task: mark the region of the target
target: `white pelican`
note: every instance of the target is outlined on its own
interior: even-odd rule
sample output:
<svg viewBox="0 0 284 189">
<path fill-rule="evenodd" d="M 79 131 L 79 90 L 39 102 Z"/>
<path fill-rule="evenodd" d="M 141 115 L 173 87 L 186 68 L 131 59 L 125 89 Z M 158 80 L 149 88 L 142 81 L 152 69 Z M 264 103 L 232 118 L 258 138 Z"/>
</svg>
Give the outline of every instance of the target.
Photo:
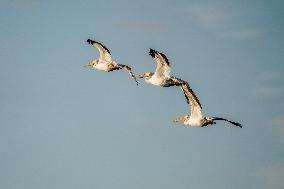
<svg viewBox="0 0 284 189">
<path fill-rule="evenodd" d="M 242 128 L 242 125 L 239 123 L 234 122 L 226 119 L 225 118 L 215 117 L 204 117 L 202 114 L 202 108 L 200 103 L 197 97 L 193 91 L 190 87 L 188 83 L 186 82 L 185 84 L 181 85 L 181 87 L 187 100 L 187 103 L 190 104 L 191 108 L 191 115 L 187 115 L 183 117 L 178 118 L 173 121 L 178 122 L 180 122 L 186 125 L 192 126 L 195 127 L 202 127 L 210 125 L 216 124 L 215 120 L 221 120 L 226 121 L 232 124 L 241 128 Z"/>
<path fill-rule="evenodd" d="M 157 51 L 150 48 L 149 55 L 152 56 L 155 60 L 157 64 L 156 68 L 155 73 L 149 72 L 141 74 L 135 75 L 133 76 L 136 78 L 144 78 L 146 83 L 152 84 L 153 85 L 162 87 L 179 86 L 183 84 L 185 82 L 184 81 L 175 77 L 171 76 L 170 71 L 171 73 L 171 66 L 169 61 L 166 56 L 162 53 Z"/>
<path fill-rule="evenodd" d="M 100 56 L 98 60 L 93 60 L 84 66 L 86 67 L 90 67 L 96 69 L 100 71 L 110 72 L 116 70 L 120 70 L 122 69 L 128 72 L 132 78 L 134 78 L 135 81 L 138 86 L 138 83 L 132 72 L 132 70 L 129 66 L 120 64 L 118 64 L 114 61 L 112 59 L 110 51 L 103 45 L 99 42 L 88 39 L 87 42 L 92 45 L 96 44 L 95 45 L 98 50 L 99 50 Z"/>
</svg>

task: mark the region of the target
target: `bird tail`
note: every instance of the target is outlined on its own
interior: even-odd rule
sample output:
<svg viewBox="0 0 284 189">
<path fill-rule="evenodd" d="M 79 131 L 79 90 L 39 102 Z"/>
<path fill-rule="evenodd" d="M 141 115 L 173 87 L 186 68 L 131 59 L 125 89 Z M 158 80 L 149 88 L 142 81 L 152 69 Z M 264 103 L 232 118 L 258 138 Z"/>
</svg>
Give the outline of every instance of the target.
<svg viewBox="0 0 284 189">
<path fill-rule="evenodd" d="M 212 117 L 214 122 L 216 120 L 221 120 L 226 121 L 232 124 L 241 128 L 242 128 L 242 125 L 239 123 L 225 119 L 226 118 Z"/>
</svg>

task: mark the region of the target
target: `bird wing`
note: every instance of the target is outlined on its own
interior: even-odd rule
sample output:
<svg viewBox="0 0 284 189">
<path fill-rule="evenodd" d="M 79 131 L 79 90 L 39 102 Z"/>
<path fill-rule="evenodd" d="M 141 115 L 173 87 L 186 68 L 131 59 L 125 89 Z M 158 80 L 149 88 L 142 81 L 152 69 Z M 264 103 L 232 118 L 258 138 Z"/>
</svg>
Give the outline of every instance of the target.
<svg viewBox="0 0 284 189">
<path fill-rule="evenodd" d="M 100 53 L 100 57 L 99 59 L 103 60 L 103 61 L 111 63 L 112 61 L 111 54 L 109 50 L 110 49 L 108 49 L 102 44 L 100 42 L 94 41 L 90 39 L 88 39 L 87 42 L 92 45 L 95 45 L 97 49 L 98 49 Z"/>
<path fill-rule="evenodd" d="M 216 117 L 212 117 L 214 122 L 216 120 L 221 120 L 226 121 L 232 124 L 241 128 L 242 128 L 242 125 L 239 123 L 232 121 L 229 120 L 224 118 Z"/>
<path fill-rule="evenodd" d="M 164 54 L 150 48 L 149 55 L 153 57 L 151 58 L 154 58 L 157 64 L 157 65 L 156 69 L 155 74 L 157 74 L 161 77 L 169 77 L 170 75 L 171 70 L 171 66 L 169 61 L 165 55 Z"/>
<path fill-rule="evenodd" d="M 130 76 L 134 79 L 138 87 L 138 82 L 136 78 L 134 76 L 132 70 L 132 68 L 128 67 L 130 66 L 119 64 L 116 65 L 118 66 L 122 69 L 128 72 Z"/>
<path fill-rule="evenodd" d="M 184 84 L 181 85 L 181 87 L 185 96 L 187 100 L 187 103 L 190 104 L 191 110 L 191 117 L 202 117 L 202 107 L 199 100 L 196 95 L 190 87 L 188 83 L 189 82 L 184 81 Z"/>
</svg>

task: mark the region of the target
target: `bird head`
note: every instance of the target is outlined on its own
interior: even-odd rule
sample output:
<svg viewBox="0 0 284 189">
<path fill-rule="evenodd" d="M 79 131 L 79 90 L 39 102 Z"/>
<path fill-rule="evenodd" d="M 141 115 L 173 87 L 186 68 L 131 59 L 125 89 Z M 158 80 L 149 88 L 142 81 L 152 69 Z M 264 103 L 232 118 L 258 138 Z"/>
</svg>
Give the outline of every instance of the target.
<svg viewBox="0 0 284 189">
<path fill-rule="evenodd" d="M 186 116 L 180 117 L 175 119 L 174 122 L 178 122 L 182 123 L 186 122 L 189 118 L 191 116 L 187 115 Z"/>
<path fill-rule="evenodd" d="M 145 73 L 144 74 L 144 79 L 147 80 L 148 80 L 152 77 L 153 73 L 149 72 Z"/>
<path fill-rule="evenodd" d="M 153 74 L 153 73 L 148 72 L 146 73 L 135 75 L 133 76 L 136 78 L 144 78 L 146 80 L 150 79 Z"/>
<path fill-rule="evenodd" d="M 93 60 L 88 63 L 89 64 L 84 65 L 84 67 L 92 67 L 96 65 L 98 61 L 97 60 Z"/>
</svg>

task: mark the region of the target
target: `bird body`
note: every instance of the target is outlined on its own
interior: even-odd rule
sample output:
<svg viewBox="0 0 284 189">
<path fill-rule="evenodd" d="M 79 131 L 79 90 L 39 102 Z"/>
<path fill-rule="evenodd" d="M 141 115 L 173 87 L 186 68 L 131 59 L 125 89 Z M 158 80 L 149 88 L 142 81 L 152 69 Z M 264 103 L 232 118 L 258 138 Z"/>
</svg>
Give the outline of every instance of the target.
<svg viewBox="0 0 284 189">
<path fill-rule="evenodd" d="M 97 60 L 97 63 L 92 65 L 92 67 L 100 71 L 104 71 L 108 72 L 110 67 L 110 64 L 112 64 L 103 60 L 99 60 L 98 62 Z"/>
<path fill-rule="evenodd" d="M 114 61 L 108 62 L 100 59 L 98 60 L 94 60 L 89 63 L 92 64 L 90 67 L 100 71 L 103 71 L 108 72 L 113 71 L 114 68 L 119 68 L 118 64 Z"/>
<path fill-rule="evenodd" d="M 168 78 L 164 77 L 162 77 L 158 76 L 155 72 L 155 74 L 153 74 L 151 78 L 147 79 L 145 79 L 145 83 L 146 82 L 153 85 L 158 86 L 164 86 L 167 82 Z"/>
<path fill-rule="evenodd" d="M 186 121 L 185 122 L 186 125 L 188 125 L 192 126 L 197 127 L 202 125 L 203 119 L 201 118 L 197 118 L 191 117 L 193 118 L 189 117 L 190 118 Z"/>
<path fill-rule="evenodd" d="M 98 63 L 98 64 L 93 66 L 94 68 L 100 71 L 104 71 L 109 72 L 110 68 L 111 67 L 107 64 L 103 63 Z"/>
</svg>

